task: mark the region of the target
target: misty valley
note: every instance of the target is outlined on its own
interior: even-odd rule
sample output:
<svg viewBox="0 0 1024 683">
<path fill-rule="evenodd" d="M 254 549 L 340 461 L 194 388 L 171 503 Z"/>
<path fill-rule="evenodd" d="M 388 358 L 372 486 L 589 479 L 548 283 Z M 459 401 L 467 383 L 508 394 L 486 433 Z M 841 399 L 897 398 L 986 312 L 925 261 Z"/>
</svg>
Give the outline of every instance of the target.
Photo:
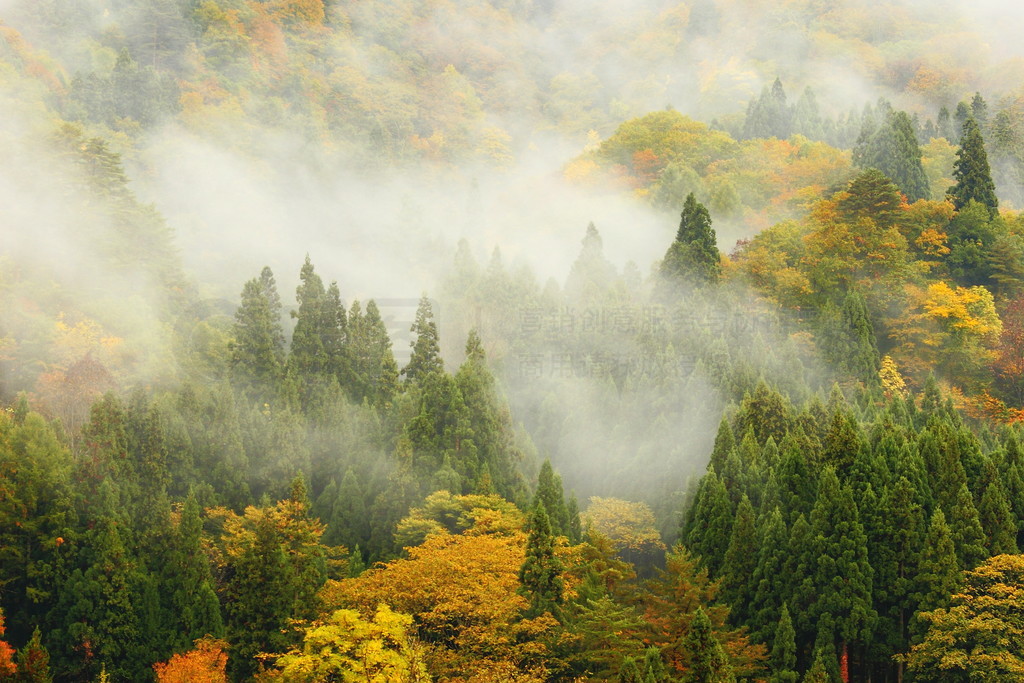
<svg viewBox="0 0 1024 683">
<path fill-rule="evenodd" d="M 682 683 L 1020 683 L 1024 672 L 1024 60 L 1017 34 L 1024 11 L 999 0 L 778 1 L 690 0 L 0 0 L 0 681 L 41 682 Z"/>
</svg>

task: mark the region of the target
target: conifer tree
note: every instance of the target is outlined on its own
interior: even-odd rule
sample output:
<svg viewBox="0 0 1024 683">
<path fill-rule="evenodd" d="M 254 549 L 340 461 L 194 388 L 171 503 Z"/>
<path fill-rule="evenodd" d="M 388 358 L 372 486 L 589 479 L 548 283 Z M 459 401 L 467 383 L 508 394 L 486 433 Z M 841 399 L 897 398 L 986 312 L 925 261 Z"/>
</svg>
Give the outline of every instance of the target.
<svg viewBox="0 0 1024 683">
<path fill-rule="evenodd" d="M 803 678 L 803 683 L 833 683 L 825 664 L 826 656 L 822 651 L 818 650 L 815 654 L 814 660 L 812 665 Z"/>
<path fill-rule="evenodd" d="M 952 537 L 961 569 L 972 569 L 988 556 L 984 531 L 981 525 L 978 513 L 966 484 L 962 484 L 956 499 L 949 512 L 949 519 L 955 520 L 952 529 Z"/>
<path fill-rule="evenodd" d="M 545 459 L 538 476 L 538 483 L 534 499 L 538 503 L 544 507 L 550 521 L 552 532 L 556 535 L 567 535 L 569 530 L 568 510 L 564 498 L 564 493 L 560 478 L 554 471 L 549 460 Z"/>
<path fill-rule="evenodd" d="M 582 538 L 582 528 L 578 502 L 575 493 L 572 492 L 566 505 L 568 516 L 568 536 L 570 544 L 577 544 L 581 542 Z"/>
<path fill-rule="evenodd" d="M 31 638 L 27 644 L 19 650 L 17 658 L 17 675 L 15 679 L 18 683 L 51 683 L 52 677 L 49 666 L 49 653 L 43 645 L 39 628 L 35 627 Z"/>
<path fill-rule="evenodd" d="M 978 507 L 979 520 L 986 536 L 988 556 L 1004 554 L 1017 554 L 1018 550 L 1016 539 L 1018 530 L 1016 520 L 1008 500 L 1005 488 L 997 474 L 991 480 L 985 489 Z"/>
<path fill-rule="evenodd" d="M 882 496 L 876 518 L 880 523 L 869 542 L 875 576 L 873 582 L 873 598 L 882 624 L 876 631 L 876 641 L 890 635 L 890 651 L 904 651 L 910 618 L 916 609 L 914 593 L 920 555 L 924 547 L 926 530 L 923 508 L 915 499 L 913 486 L 905 476 L 900 476 L 894 484 L 886 488 Z"/>
<path fill-rule="evenodd" d="M 369 362 L 364 370 L 372 379 L 372 397 L 374 404 L 381 407 L 389 404 L 397 393 L 399 372 L 392 350 L 392 343 L 376 302 L 372 299 L 367 302 L 366 311 L 362 322 L 368 345 L 368 356 Z"/>
<path fill-rule="evenodd" d="M 922 549 L 914 581 L 915 589 L 913 596 L 916 603 L 916 612 L 930 611 L 948 605 L 949 598 L 960 584 L 960 565 L 955 551 L 952 534 L 941 509 L 936 509 L 932 516 Z M 911 631 L 919 635 L 925 627 L 915 618 L 911 625 Z"/>
<path fill-rule="evenodd" d="M 755 513 L 748 497 L 744 494 L 737 508 L 732 527 L 730 542 L 725 555 L 721 572 L 723 582 L 722 597 L 732 608 L 732 617 L 736 623 L 744 623 L 750 614 L 750 605 L 752 594 L 750 585 L 757 565 L 758 540 L 755 525 Z"/>
<path fill-rule="evenodd" d="M 411 342 L 412 352 L 409 362 L 401 372 L 409 382 L 421 382 L 429 373 L 443 371 L 443 362 L 440 356 L 439 336 L 430 301 L 425 295 L 420 300 L 411 330 L 416 338 Z"/>
<path fill-rule="evenodd" d="M 790 577 L 786 574 L 787 562 L 790 556 L 788 545 L 789 533 L 779 509 L 778 506 L 762 517 L 755 569 L 751 581 L 752 596 L 749 622 L 756 637 L 766 642 L 770 640 L 776 617 L 779 611 L 778 605 L 787 601 L 791 590 Z"/>
<path fill-rule="evenodd" d="M 564 289 L 567 296 L 576 301 L 588 301 L 599 300 L 614 283 L 617 274 L 615 268 L 603 255 L 603 242 L 593 222 L 588 225 L 582 244 L 583 248 L 578 258 L 573 264 Z"/>
<path fill-rule="evenodd" d="M 291 311 L 291 316 L 297 320 L 292 337 L 289 364 L 298 377 L 303 378 L 324 375 L 330 368 L 329 347 L 331 342 L 330 335 L 336 322 L 330 319 L 333 312 L 329 309 L 327 294 L 320 276 L 316 274 L 308 255 L 300 271 L 300 284 L 295 292 L 299 309 Z"/>
<path fill-rule="evenodd" d="M 257 527 L 254 546 L 238 559 L 228 592 L 229 636 L 232 643 L 234 655 L 231 659 L 231 667 L 238 676 L 252 673 L 256 668 L 255 656 L 260 652 L 284 651 L 290 643 L 282 635 L 291 607 L 286 590 L 287 560 L 282 547 L 277 543 L 268 518 Z"/>
<path fill-rule="evenodd" d="M 849 642 L 868 643 L 875 616 L 871 597 L 873 571 L 868 559 L 867 539 L 861 524 L 850 486 L 840 485 L 833 468 L 826 468 L 820 481 L 818 498 L 812 511 L 811 521 L 817 565 L 813 580 L 818 598 L 812 609 L 819 619 L 831 619 L 841 640 L 841 655 L 845 656 Z"/>
<path fill-rule="evenodd" d="M 973 97 L 970 103 L 970 110 L 971 116 L 977 123 L 979 127 L 983 131 L 987 129 L 988 119 L 988 105 L 980 93 L 976 92 Z"/>
<path fill-rule="evenodd" d="M 780 79 L 776 78 L 770 89 L 765 87 L 758 99 L 750 101 L 747 112 L 743 130 L 743 139 L 774 137 L 780 139 L 787 139 L 791 133 L 792 119 L 793 113 L 787 103 L 787 98 Z"/>
<path fill-rule="evenodd" d="M 787 604 L 783 603 L 771 651 L 771 676 L 768 683 L 797 683 L 799 676 L 796 670 L 797 664 L 795 634 Z"/>
<path fill-rule="evenodd" d="M 854 151 L 854 163 L 863 168 L 876 168 L 895 183 L 911 202 L 921 199 L 927 199 L 930 193 L 928 182 L 921 161 L 922 156 L 917 139 L 917 135 L 910 117 L 905 111 L 895 111 L 888 114 L 886 121 L 869 136 L 860 142 Z"/>
<path fill-rule="evenodd" d="M 89 522 L 92 527 L 86 535 L 83 544 L 88 550 L 83 553 L 84 568 L 74 569 L 61 589 L 60 600 L 52 617 L 64 627 L 53 632 L 53 641 L 66 656 L 74 651 L 79 643 L 90 642 L 96 657 L 87 662 L 64 662 L 76 668 L 84 666 L 86 670 L 77 672 L 90 677 L 97 675 L 101 663 L 106 665 L 114 676 L 126 680 L 136 680 L 140 673 L 140 664 L 135 657 L 141 633 L 135 589 L 140 579 L 134 560 L 125 545 L 121 531 L 126 526 L 117 508 L 118 497 L 113 480 L 107 479 L 100 485 L 96 513 Z"/>
<path fill-rule="evenodd" d="M 972 200 L 988 208 L 990 215 L 994 217 L 998 214 L 998 200 L 995 193 L 995 187 L 991 177 L 991 172 L 981 133 L 977 124 L 972 117 L 964 122 L 964 129 L 954 166 L 953 175 L 957 182 L 947 193 L 957 211 L 961 210 Z"/>
<path fill-rule="evenodd" d="M 643 660 L 643 667 L 644 676 L 643 683 L 668 683 L 670 678 L 661 653 L 657 647 L 650 647 L 646 649 Z"/>
<path fill-rule="evenodd" d="M 280 379 L 285 357 L 285 340 L 281 325 L 281 304 L 272 271 L 269 267 L 264 267 L 259 277 L 246 282 L 242 290 L 240 307 L 236 310 L 231 351 L 231 363 L 234 380 L 247 389 L 252 398 L 262 395 Z"/>
<path fill-rule="evenodd" d="M 954 132 L 951 116 L 947 107 L 941 107 L 936 119 L 937 131 L 939 135 L 951 143 L 958 137 Z"/>
<path fill-rule="evenodd" d="M 660 267 L 661 275 L 669 281 L 678 283 L 685 282 L 697 284 L 707 284 L 717 282 L 720 270 L 720 256 L 717 245 L 717 237 L 711 225 L 710 215 L 705 207 L 699 203 L 691 192 L 686 198 L 675 240 L 669 248 Z"/>
<path fill-rule="evenodd" d="M 734 683 L 736 679 L 723 648 L 713 632 L 711 623 L 703 608 L 698 606 L 689 630 L 683 640 L 682 647 L 689 655 L 688 669 L 683 680 L 689 683 Z"/>
<path fill-rule="evenodd" d="M 172 600 L 181 621 L 180 635 L 176 644 L 180 648 L 187 648 L 197 639 L 208 635 L 218 638 L 224 637 L 224 628 L 218 599 L 213 589 L 213 580 L 208 560 L 202 546 L 202 525 L 199 506 L 194 494 L 190 494 L 183 508 L 177 532 L 177 556 L 174 563 L 176 588 Z"/>
<path fill-rule="evenodd" d="M 732 519 L 732 507 L 728 492 L 713 469 L 702 480 L 693 507 L 694 511 L 689 525 L 683 534 L 687 548 L 707 567 L 711 576 L 717 576 L 730 540 Z"/>
<path fill-rule="evenodd" d="M 719 425 L 711 455 L 709 466 L 717 471 L 722 471 L 725 461 L 729 454 L 736 445 L 735 437 L 727 417 L 724 414 Z"/>
<path fill-rule="evenodd" d="M 555 538 L 552 533 L 548 516 L 542 503 L 538 500 L 535 504 L 529 520 L 530 530 L 527 542 L 525 560 L 519 572 L 521 591 L 529 601 L 528 616 L 539 616 L 547 611 L 557 618 L 561 615 L 561 606 L 563 602 L 564 584 L 562 576 L 564 569 L 561 560 L 555 555 Z"/>
</svg>

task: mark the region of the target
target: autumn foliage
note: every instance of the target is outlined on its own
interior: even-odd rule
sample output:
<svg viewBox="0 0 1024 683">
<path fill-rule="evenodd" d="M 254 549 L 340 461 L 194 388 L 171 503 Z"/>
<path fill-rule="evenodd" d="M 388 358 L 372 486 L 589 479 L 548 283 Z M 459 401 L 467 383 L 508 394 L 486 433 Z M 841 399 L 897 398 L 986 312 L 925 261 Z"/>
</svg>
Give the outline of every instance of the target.
<svg viewBox="0 0 1024 683">
<path fill-rule="evenodd" d="M 195 649 L 185 653 L 175 655 L 166 662 L 154 664 L 154 669 L 158 683 L 226 683 L 228 679 L 225 672 L 228 657 L 227 653 L 228 645 L 225 641 L 207 638 L 195 641 Z"/>
</svg>

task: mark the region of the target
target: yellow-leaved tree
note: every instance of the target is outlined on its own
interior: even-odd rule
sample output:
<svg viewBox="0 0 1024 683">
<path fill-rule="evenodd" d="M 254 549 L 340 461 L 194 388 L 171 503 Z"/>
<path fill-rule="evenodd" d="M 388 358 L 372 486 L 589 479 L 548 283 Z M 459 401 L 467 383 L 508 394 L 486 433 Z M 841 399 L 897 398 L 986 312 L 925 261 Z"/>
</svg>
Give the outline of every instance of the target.
<svg viewBox="0 0 1024 683">
<path fill-rule="evenodd" d="M 357 610 L 337 610 L 322 622 L 314 622 L 304 633 L 302 645 L 279 657 L 275 663 L 279 671 L 268 679 L 299 683 L 338 681 L 345 683 L 422 683 L 430 680 L 423 659 L 423 648 L 411 634 L 412 617 L 392 610 L 385 604 L 381 604 L 371 619 L 363 619 Z"/>
<path fill-rule="evenodd" d="M 929 285 L 925 290 L 909 284 L 906 288 L 910 304 L 906 315 L 894 321 L 891 336 L 898 342 L 897 356 L 902 366 L 920 376 L 934 369 L 963 381 L 979 381 L 985 368 L 995 357 L 1002 329 L 1002 324 L 996 310 L 992 294 L 984 287 L 952 287 L 941 281 Z"/>
<path fill-rule="evenodd" d="M 529 601 L 519 593 L 518 573 L 524 561 L 526 536 L 520 530 L 510 534 L 488 532 L 486 524 L 482 530 L 476 527 L 456 536 L 442 531 L 428 536 L 422 545 L 408 548 L 408 558 L 398 559 L 365 572 L 357 578 L 328 582 L 322 593 L 324 603 L 333 608 L 356 608 L 366 616 L 383 603 L 398 611 L 412 615 L 417 636 L 424 645 L 427 668 L 431 674 L 448 681 L 544 681 L 550 651 L 545 638 L 559 625 L 548 613 L 534 619 L 521 619 Z"/>
</svg>

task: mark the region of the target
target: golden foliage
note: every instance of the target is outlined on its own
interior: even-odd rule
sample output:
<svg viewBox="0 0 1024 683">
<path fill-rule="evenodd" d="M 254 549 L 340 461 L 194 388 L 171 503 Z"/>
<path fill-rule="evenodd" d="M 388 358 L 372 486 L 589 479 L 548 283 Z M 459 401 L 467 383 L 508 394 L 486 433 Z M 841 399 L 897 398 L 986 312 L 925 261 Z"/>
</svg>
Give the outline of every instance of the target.
<svg viewBox="0 0 1024 683">
<path fill-rule="evenodd" d="M 526 621 L 519 618 L 529 603 L 519 592 L 518 572 L 525 558 L 525 536 L 521 531 L 510 534 L 441 534 L 428 537 L 421 546 L 408 549 L 408 557 L 377 566 L 355 579 L 328 582 L 321 594 L 325 603 L 333 607 L 356 607 L 364 614 L 369 614 L 381 603 L 413 616 L 419 638 L 426 644 L 428 669 L 437 676 L 453 681 L 486 680 L 488 670 L 509 668 L 526 673 L 539 669 L 548 652 L 542 636 L 557 623 L 548 615 Z"/>
</svg>

